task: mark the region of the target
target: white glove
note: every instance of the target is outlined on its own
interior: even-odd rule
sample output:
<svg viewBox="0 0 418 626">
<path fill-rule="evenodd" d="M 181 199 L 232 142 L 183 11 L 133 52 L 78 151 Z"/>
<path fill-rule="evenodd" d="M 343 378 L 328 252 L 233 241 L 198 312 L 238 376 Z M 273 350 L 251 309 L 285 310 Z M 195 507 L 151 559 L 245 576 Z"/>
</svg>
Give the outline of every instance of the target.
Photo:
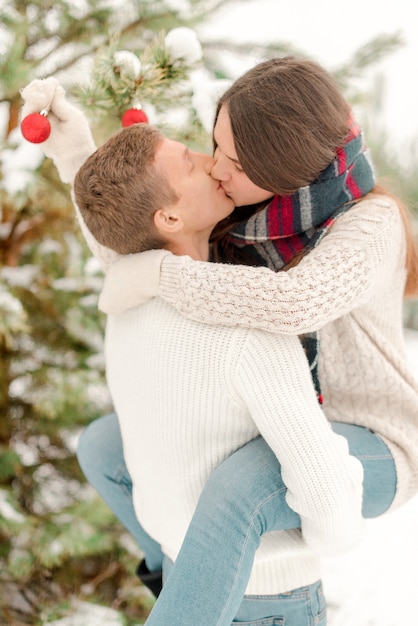
<svg viewBox="0 0 418 626">
<path fill-rule="evenodd" d="M 151 250 L 145 252 L 119 257 L 113 264 L 108 267 L 99 301 L 99 309 L 105 313 L 114 315 L 122 313 L 128 309 L 135 307 L 158 295 L 162 260 L 171 253 L 166 250 Z"/>
<path fill-rule="evenodd" d="M 52 159 L 63 182 L 72 184 L 78 170 L 85 161 L 96 149 L 87 118 L 82 111 L 68 102 L 65 97 L 65 91 L 53 76 L 42 80 L 35 79 L 22 90 L 21 95 L 24 101 L 21 114 L 23 119 L 30 114 L 45 109 L 49 110 L 48 117 L 51 127 L 50 137 L 40 145 L 46 156 Z M 117 253 L 98 242 L 86 226 L 72 193 L 73 205 L 83 234 L 92 253 L 99 261 L 104 271 L 118 257 Z"/>
<path fill-rule="evenodd" d="M 44 108 L 49 110 L 48 119 L 51 126 L 51 132 L 49 138 L 40 145 L 46 156 L 53 160 L 58 170 L 61 180 L 65 183 L 72 183 L 78 170 L 87 158 L 94 152 L 96 148 L 87 119 L 82 111 L 69 103 L 65 97 L 65 91 L 54 77 L 49 77 L 41 80 L 35 79 L 20 92 L 24 103 L 21 113 L 23 119 L 28 115 L 35 112 L 40 113 Z"/>
</svg>

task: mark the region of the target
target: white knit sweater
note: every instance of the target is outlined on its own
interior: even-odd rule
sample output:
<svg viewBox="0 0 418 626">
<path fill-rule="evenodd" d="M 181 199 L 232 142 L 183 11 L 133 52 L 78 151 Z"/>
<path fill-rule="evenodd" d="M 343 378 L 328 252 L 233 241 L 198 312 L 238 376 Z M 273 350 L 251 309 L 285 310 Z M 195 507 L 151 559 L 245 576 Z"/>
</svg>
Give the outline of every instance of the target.
<svg viewBox="0 0 418 626">
<path fill-rule="evenodd" d="M 175 558 L 200 493 L 212 469 L 236 449 L 262 432 L 283 463 L 283 475 L 289 488 L 288 503 L 301 514 L 304 536 L 313 548 L 326 552 L 345 549 L 357 540 L 361 527 L 361 493 L 362 467 L 349 455 L 345 440 L 334 435 L 316 402 L 305 357 L 296 338 L 277 338 L 268 333 L 209 326 L 186 320 L 160 299 L 121 315 L 109 318 L 106 345 L 108 380 L 120 418 L 128 466 L 134 481 L 135 503 L 140 521 L 161 544 L 168 555 Z M 95 147 L 85 115 L 65 100 L 65 93 L 54 78 L 32 81 L 24 90 L 23 116 L 50 105 L 51 136 L 42 146 L 46 155 L 53 159 L 62 180 L 71 184 L 78 169 Z M 274 594 L 311 583 L 321 577 L 316 552 L 308 548 L 299 531 L 269 533 L 262 539 L 248 589 L 249 593 Z M 97 242 L 86 227 L 74 202 L 76 213 L 89 247 L 106 270 L 117 255 Z"/>
<path fill-rule="evenodd" d="M 120 419 L 127 464 L 134 483 L 134 500 L 139 519 L 163 547 L 168 556 L 175 558 L 200 493 L 212 469 L 234 451 L 261 432 L 280 459 L 288 491 L 288 503 L 300 513 L 304 537 L 313 549 L 326 552 L 344 549 L 357 540 L 361 529 L 362 469 L 358 461 L 349 456 L 346 441 L 333 433 L 317 404 L 305 357 L 296 337 L 275 337 L 269 333 L 209 326 L 186 320 L 159 298 L 108 320 L 106 346 L 108 381 Z M 65 100 L 65 91 L 51 78 L 32 81 L 24 91 L 25 115 L 51 104 L 51 136 L 43 145 L 45 153 L 53 159 L 62 180 L 71 183 L 78 169 L 95 147 L 85 116 Z M 311 583 L 321 577 L 316 552 L 308 548 L 299 530 L 266 534 L 257 553 L 247 593 L 274 594 Z M 117 255 L 97 242 L 86 227 L 74 202 L 84 235 L 93 253 L 106 269 Z"/>
<path fill-rule="evenodd" d="M 275 594 L 310 583 L 320 578 L 318 558 L 314 552 L 334 553 L 351 547 L 361 533 L 362 469 L 359 461 L 349 456 L 346 440 L 334 434 L 316 399 L 305 354 L 297 337 L 274 335 L 264 331 L 203 324 L 185 318 L 157 297 L 144 305 L 108 319 L 106 335 L 106 354 L 108 383 L 120 422 L 126 463 L 133 481 L 134 505 L 139 520 L 171 559 L 175 560 L 200 494 L 212 470 L 234 451 L 261 433 L 281 462 L 283 478 L 288 488 L 288 504 L 301 515 L 304 541 L 299 531 L 271 533 L 264 537 L 257 555 L 247 594 Z"/>
<path fill-rule="evenodd" d="M 417 440 L 418 386 L 406 364 L 401 325 L 401 305 L 404 280 L 403 235 L 399 215 L 389 199 L 372 202 L 364 201 L 341 217 L 320 245 L 293 270 L 276 274 L 262 268 L 244 268 L 200 263 L 169 255 L 163 262 L 161 296 L 185 314 L 207 324 L 188 323 L 158 299 L 109 320 L 107 342 L 109 382 L 121 420 L 128 464 L 135 480 L 135 497 L 139 518 L 174 557 L 208 472 L 237 447 L 261 431 L 282 462 L 289 491 L 289 503 L 301 514 L 304 537 L 315 548 L 328 551 L 349 545 L 358 536 L 361 467 L 347 455 L 347 446 L 325 427 L 311 387 L 306 384 L 306 361 L 294 337 L 277 339 L 271 334 L 234 329 L 209 324 L 252 327 L 290 335 L 321 329 L 321 377 L 327 417 L 369 426 L 385 436 L 397 461 L 399 504 L 417 489 L 418 444 Z M 63 181 L 71 183 L 79 166 L 95 147 L 84 115 L 65 101 L 65 92 L 49 80 L 34 80 L 24 91 L 24 116 L 51 102 L 51 89 L 56 93 L 50 111 L 51 137 L 43 145 L 45 154 L 53 158 Z M 247 593 L 277 593 L 312 582 L 320 577 L 317 556 L 307 548 L 298 530 L 263 536 Z M 92 250 L 106 269 L 116 255 L 96 242 L 82 222 L 83 231 Z M 320 461 L 324 479 L 322 491 L 312 479 L 316 459 Z M 190 411 L 202 405 L 219 409 L 206 421 L 207 413 Z M 180 341 L 169 331 L 181 326 Z M 257 366 L 260 358 L 270 363 L 261 371 Z M 296 445 L 280 449 L 287 437 Z M 301 392 L 288 392 L 299 384 Z M 164 449 L 154 449 L 157 441 Z M 283 378 L 289 387 L 279 385 Z"/>
<path fill-rule="evenodd" d="M 402 310 L 405 279 L 405 244 L 402 220 L 393 199 L 384 196 L 364 200 L 340 217 L 319 245 L 304 258 L 298 266 L 286 272 L 273 272 L 269 269 L 194 262 L 187 257 L 166 256 L 163 260 L 160 287 L 160 296 L 188 317 L 207 323 L 265 329 L 271 332 L 290 335 L 320 330 L 320 377 L 324 399 L 324 411 L 329 419 L 362 425 L 381 435 L 389 446 L 394 457 L 397 471 L 397 493 L 393 506 L 400 504 L 416 493 L 418 486 L 418 382 L 407 361 L 402 328 Z"/>
</svg>

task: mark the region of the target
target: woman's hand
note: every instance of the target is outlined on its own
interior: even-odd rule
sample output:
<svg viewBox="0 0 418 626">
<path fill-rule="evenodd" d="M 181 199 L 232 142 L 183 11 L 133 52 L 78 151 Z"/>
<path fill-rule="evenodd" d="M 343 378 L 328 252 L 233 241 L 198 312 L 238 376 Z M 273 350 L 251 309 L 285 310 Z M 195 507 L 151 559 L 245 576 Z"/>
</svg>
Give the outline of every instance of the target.
<svg viewBox="0 0 418 626">
<path fill-rule="evenodd" d="M 94 152 L 96 148 L 87 119 L 82 111 L 68 102 L 65 96 L 65 91 L 54 77 L 49 77 L 45 79 L 35 79 L 20 92 L 24 103 L 22 109 L 22 119 L 32 113 L 39 113 L 43 110 L 48 110 L 48 118 L 51 128 L 51 132 L 47 140 L 39 144 L 47 157 L 53 160 L 58 170 L 61 180 L 65 183 L 72 183 L 78 170 L 90 154 Z"/>
<path fill-rule="evenodd" d="M 164 258 L 171 253 L 166 250 L 152 250 L 144 252 L 120 257 L 108 267 L 99 301 L 99 309 L 105 313 L 115 315 L 144 303 L 158 295 L 160 278 L 161 265 Z"/>
</svg>

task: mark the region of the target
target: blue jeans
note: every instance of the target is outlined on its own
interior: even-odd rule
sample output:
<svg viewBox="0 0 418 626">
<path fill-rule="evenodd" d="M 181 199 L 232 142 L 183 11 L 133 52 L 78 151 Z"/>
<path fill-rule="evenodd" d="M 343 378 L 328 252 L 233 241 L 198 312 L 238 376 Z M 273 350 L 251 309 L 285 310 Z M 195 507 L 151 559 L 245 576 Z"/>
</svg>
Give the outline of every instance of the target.
<svg viewBox="0 0 418 626">
<path fill-rule="evenodd" d="M 326 605 L 322 590 L 322 585 L 320 580 L 314 584 L 274 596 L 245 596 L 238 611 L 232 623 L 251 626 L 326 626 Z"/>
<path fill-rule="evenodd" d="M 326 605 L 321 580 L 312 584 L 284 593 L 270 596 L 260 595 L 245 596 L 240 605 L 232 623 L 251 626 L 326 626 Z M 164 556 L 163 564 L 164 580 L 169 575 L 173 567 L 173 562 Z M 205 626 L 216 623 L 209 619 L 204 619 Z M 185 618 L 186 623 L 190 623 L 186 614 Z M 201 624 L 202 614 L 206 609 L 205 606 L 201 612 Z M 150 619 L 155 622 L 155 614 Z M 181 623 L 177 618 L 173 623 Z M 148 619 L 146 624 L 151 623 Z"/>
<path fill-rule="evenodd" d="M 282 480 L 280 464 L 263 439 L 259 437 L 237 451 L 227 459 L 212 473 L 201 496 L 181 549 L 160 596 L 147 621 L 147 626 L 197 626 L 205 614 L 205 626 L 229 626 L 244 605 L 243 598 L 252 567 L 254 555 L 264 532 L 301 527 L 299 516 L 288 506 L 285 498 L 286 488 Z M 149 570 L 156 570 L 162 568 L 163 556 L 157 543 L 147 535 L 136 519 L 131 496 L 131 480 L 124 464 L 120 433 L 116 414 L 110 414 L 88 425 L 80 440 L 77 453 L 80 464 L 86 477 L 136 539 L 144 554 Z M 363 515 L 367 518 L 377 517 L 388 509 L 394 497 L 396 488 L 396 472 L 391 454 L 383 441 L 367 429 L 349 424 L 333 423 L 332 428 L 348 440 L 351 454 L 361 461 L 364 471 Z M 307 626 L 312 622 L 293 620 L 287 623 L 296 626 Z M 283 597 L 274 596 L 277 608 Z M 274 614 L 280 616 L 286 612 L 278 609 Z M 271 597 L 266 595 L 263 600 L 269 602 Z"/>
</svg>

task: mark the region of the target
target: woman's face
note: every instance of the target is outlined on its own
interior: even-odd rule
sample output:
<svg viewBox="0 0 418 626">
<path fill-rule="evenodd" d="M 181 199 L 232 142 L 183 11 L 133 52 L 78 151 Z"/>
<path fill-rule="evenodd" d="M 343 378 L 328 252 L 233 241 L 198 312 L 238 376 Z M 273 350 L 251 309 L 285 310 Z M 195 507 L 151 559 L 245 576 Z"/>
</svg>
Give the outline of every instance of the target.
<svg viewBox="0 0 418 626">
<path fill-rule="evenodd" d="M 219 181 L 224 191 L 234 202 L 235 206 L 244 206 L 258 203 L 271 198 L 274 194 L 255 185 L 247 176 L 242 169 L 236 153 L 229 115 L 227 107 L 223 105 L 220 110 L 214 129 L 214 136 L 216 147 L 214 156 L 215 162 L 211 172 L 212 177 Z"/>
</svg>

